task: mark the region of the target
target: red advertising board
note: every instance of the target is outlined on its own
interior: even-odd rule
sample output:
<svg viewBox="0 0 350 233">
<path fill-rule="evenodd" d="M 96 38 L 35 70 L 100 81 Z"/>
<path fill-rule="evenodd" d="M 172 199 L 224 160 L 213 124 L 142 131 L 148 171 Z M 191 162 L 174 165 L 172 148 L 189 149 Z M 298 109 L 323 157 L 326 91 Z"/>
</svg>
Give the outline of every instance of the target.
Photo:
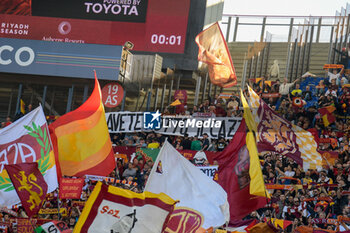
<svg viewBox="0 0 350 233">
<path fill-rule="evenodd" d="M 102 100 L 105 107 L 107 107 L 112 108 L 117 106 L 121 103 L 124 96 L 124 92 L 123 88 L 120 84 L 116 82 L 112 82 L 105 85 L 102 89 Z"/>
<path fill-rule="evenodd" d="M 32 8 L 24 12 L 24 15 L 17 15 L 13 12 L 6 11 L 7 8 L 1 5 L 11 1 L 16 5 L 16 0 L 8 0 L 10 1 L 0 2 L 0 37 L 37 40 L 80 43 L 119 45 L 123 45 L 126 41 L 131 41 L 134 45 L 134 50 L 141 51 L 179 53 L 183 53 L 186 39 L 187 25 L 190 4 L 190 0 L 132 0 L 124 1 L 110 0 L 78 1 L 56 0 L 48 1 L 38 0 L 32 1 Z M 46 1 L 51 4 L 43 5 Z M 56 10 L 64 7 L 63 11 Z"/>
<path fill-rule="evenodd" d="M 59 198 L 62 199 L 80 199 L 81 194 L 84 183 L 84 179 L 76 178 L 61 178 L 60 183 L 60 187 Z"/>
</svg>

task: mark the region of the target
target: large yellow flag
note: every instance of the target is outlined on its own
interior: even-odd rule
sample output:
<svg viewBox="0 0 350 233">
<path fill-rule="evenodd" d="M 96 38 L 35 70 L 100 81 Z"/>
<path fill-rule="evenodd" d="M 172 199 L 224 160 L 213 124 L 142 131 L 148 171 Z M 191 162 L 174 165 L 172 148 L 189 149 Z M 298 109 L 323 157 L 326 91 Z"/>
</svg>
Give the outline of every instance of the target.
<svg viewBox="0 0 350 233">
<path fill-rule="evenodd" d="M 256 130 L 257 128 L 253 118 L 248 104 L 241 90 L 241 99 L 244 110 L 244 114 L 243 116 L 245 120 L 247 126 L 249 130 L 246 136 L 246 143 L 249 153 L 250 157 L 250 161 L 249 174 L 251 179 L 250 184 L 250 194 L 253 195 L 265 197 L 270 198 L 270 194 L 266 191 L 259 160 L 257 148 L 256 143 L 256 139 L 254 135 L 257 131 Z"/>
</svg>

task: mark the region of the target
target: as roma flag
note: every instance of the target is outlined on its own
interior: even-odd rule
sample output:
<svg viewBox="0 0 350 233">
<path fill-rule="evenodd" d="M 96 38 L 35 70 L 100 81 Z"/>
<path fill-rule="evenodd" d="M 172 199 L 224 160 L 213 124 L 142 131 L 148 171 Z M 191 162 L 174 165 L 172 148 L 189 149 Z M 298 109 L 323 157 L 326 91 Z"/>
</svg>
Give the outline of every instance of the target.
<svg viewBox="0 0 350 233">
<path fill-rule="evenodd" d="M 223 188 L 226 191 L 230 208 L 230 221 L 241 219 L 253 211 L 263 207 L 267 204 L 268 199 L 264 197 L 252 195 L 250 193 L 250 189 L 251 181 L 249 172 L 250 168 L 250 156 L 247 144 L 246 143 L 246 134 L 247 129 L 245 121 L 243 119 L 238 129 L 230 143 L 225 149 L 225 150 L 216 154 L 212 159 L 217 160 L 219 166 L 217 174 L 218 174 L 217 181 Z"/>
<path fill-rule="evenodd" d="M 216 23 L 211 26 L 205 30 L 198 34 L 195 40 L 199 48 L 198 56 L 198 60 L 208 64 L 208 70 L 210 79 L 213 84 L 225 88 L 231 87 L 237 84 L 237 79 L 234 66 L 225 40 L 221 31 L 219 24 Z"/>
<path fill-rule="evenodd" d="M 115 162 L 114 155 L 106 121 L 104 108 L 101 99 L 101 93 L 100 86 L 95 73 L 95 86 L 93 92 L 86 102 L 77 109 L 66 114 L 60 117 L 54 122 L 49 127 L 55 155 L 56 161 L 58 165 L 58 172 L 62 173 L 58 175 L 69 176 L 76 176 L 80 177 L 87 174 L 94 175 L 107 176 L 115 167 Z"/>
<path fill-rule="evenodd" d="M 149 192 L 138 193 L 112 186 L 108 186 L 99 182 L 98 182 L 86 203 L 77 223 L 74 229 L 73 233 L 78 233 L 82 232 L 87 233 L 108 233 L 112 232 L 117 233 L 125 233 L 129 232 L 136 233 L 156 233 L 163 232 L 175 205 L 176 201 L 172 199 L 164 193 L 156 194 Z"/>
<path fill-rule="evenodd" d="M 30 217 L 38 213 L 39 209 L 41 208 L 42 202 L 45 198 L 48 190 L 48 186 L 44 179 L 43 175 L 41 173 L 38 169 L 38 163 L 23 163 L 19 164 L 5 165 L 5 168 L 12 182 L 24 208 L 29 218 Z"/>
</svg>

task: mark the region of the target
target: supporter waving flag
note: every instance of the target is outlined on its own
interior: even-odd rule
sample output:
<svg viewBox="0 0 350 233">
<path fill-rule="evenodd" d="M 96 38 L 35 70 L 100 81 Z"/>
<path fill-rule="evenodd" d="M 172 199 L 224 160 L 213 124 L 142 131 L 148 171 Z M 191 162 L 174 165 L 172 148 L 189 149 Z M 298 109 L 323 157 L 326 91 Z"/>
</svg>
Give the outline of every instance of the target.
<svg viewBox="0 0 350 233">
<path fill-rule="evenodd" d="M 95 175 L 107 176 L 115 167 L 115 160 L 111 141 L 106 122 L 104 107 L 101 101 L 101 93 L 100 86 L 95 73 L 95 87 L 91 95 L 87 101 L 77 109 L 60 117 L 49 126 L 55 154 L 56 160 L 58 164 L 60 175 L 72 176 Z"/>
<path fill-rule="evenodd" d="M 299 164 L 303 166 L 304 170 L 322 168 L 322 157 L 317 151 L 317 145 L 311 133 L 293 124 L 281 117 L 276 113 L 248 86 L 250 107 L 251 107 L 257 127 L 258 137 L 258 142 L 257 146 L 259 152 L 266 151 L 273 151 L 285 156 L 291 157 L 293 159 Z"/>
</svg>

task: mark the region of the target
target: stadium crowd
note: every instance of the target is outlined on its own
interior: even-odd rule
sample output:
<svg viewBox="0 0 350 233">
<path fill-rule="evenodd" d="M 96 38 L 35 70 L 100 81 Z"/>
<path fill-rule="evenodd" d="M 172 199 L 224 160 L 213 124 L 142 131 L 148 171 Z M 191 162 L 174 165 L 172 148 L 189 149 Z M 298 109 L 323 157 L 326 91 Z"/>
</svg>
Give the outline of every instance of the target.
<svg viewBox="0 0 350 233">
<path fill-rule="evenodd" d="M 348 84 L 348 78 L 343 69 L 339 70 L 334 69 L 333 72 L 327 72 L 327 78 L 321 78 L 317 86 L 308 85 L 307 81 L 310 77 L 298 79 L 290 83 L 286 78 L 272 82 L 263 78 L 256 80 L 250 80 L 250 84 L 269 106 L 284 118 L 310 132 L 315 136 L 320 151 L 328 152 L 334 155 L 331 159 L 324 157 L 324 169 L 304 171 L 302 167 L 290 158 L 271 152 L 265 153 L 260 155 L 263 174 L 266 184 L 274 188 L 270 189 L 272 196 L 271 200 L 265 208 L 253 212 L 245 219 L 255 219 L 259 221 L 264 221 L 269 218 L 283 219 L 293 222 L 290 226 L 279 232 L 292 232 L 301 225 L 330 230 L 336 230 L 337 222 L 342 230 L 350 230 L 350 225 L 340 219 L 350 218 L 350 148 L 349 144 L 350 130 L 350 90 Z M 154 162 L 141 156 L 135 156 L 127 160 L 118 158 L 116 169 L 108 176 L 114 178 L 112 182 L 105 180 L 106 183 L 138 192 L 142 192 Z M 232 95 L 224 98 L 218 94 L 214 99 L 209 99 L 189 110 L 185 102 L 173 109 L 165 108 L 163 115 L 173 114 L 199 116 L 216 117 L 239 117 L 243 114 L 238 93 L 232 93 Z M 72 230 L 84 206 L 73 203 L 86 201 L 92 191 L 96 181 L 87 179 L 80 200 L 59 200 L 57 192 L 49 194 L 43 206 L 47 208 L 58 208 L 67 210 L 66 214 L 39 214 L 39 218 L 64 220 Z M 182 150 L 205 151 L 223 151 L 230 141 L 223 138 L 212 139 L 205 135 L 201 138 L 184 136 L 186 137 L 169 136 L 168 139 L 176 149 Z M 111 138 L 114 145 L 142 148 L 160 148 L 166 137 L 162 134 L 141 132 L 142 133 L 118 134 L 112 134 Z M 334 111 L 330 113 L 332 119 L 327 118 L 327 123 L 319 110 L 330 106 L 334 107 Z M 13 217 L 7 212 L 1 212 L 0 219 L 4 222 L 9 222 Z M 16 207 L 12 210 L 17 211 L 18 217 L 27 217 L 22 207 Z M 11 123 L 12 119 L 8 118 L 3 127 Z M 208 165 L 209 161 L 204 161 L 203 165 Z"/>
</svg>

